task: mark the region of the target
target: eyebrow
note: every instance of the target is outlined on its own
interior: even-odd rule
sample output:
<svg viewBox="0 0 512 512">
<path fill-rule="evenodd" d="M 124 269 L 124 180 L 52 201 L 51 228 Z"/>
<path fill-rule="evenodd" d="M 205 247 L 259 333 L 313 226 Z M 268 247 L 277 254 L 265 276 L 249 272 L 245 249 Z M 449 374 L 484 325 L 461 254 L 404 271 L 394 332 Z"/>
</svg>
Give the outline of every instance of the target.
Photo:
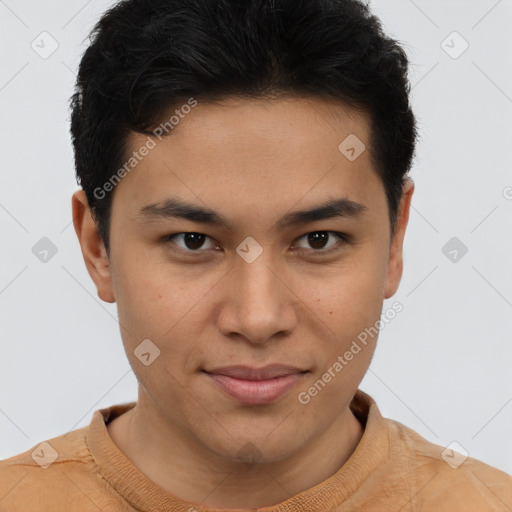
<svg viewBox="0 0 512 512">
<path fill-rule="evenodd" d="M 170 198 L 161 203 L 151 203 L 139 209 L 139 218 L 145 221 L 161 219 L 172 219 L 176 218 L 188 220 L 197 223 L 226 227 L 233 231 L 231 223 L 222 215 L 208 208 L 188 203 L 178 198 Z M 369 209 L 365 205 L 346 198 L 340 198 L 326 201 L 309 209 L 297 211 L 285 214 L 276 224 L 276 228 L 283 229 L 288 227 L 310 223 L 321 220 L 336 218 L 358 218 Z"/>
</svg>

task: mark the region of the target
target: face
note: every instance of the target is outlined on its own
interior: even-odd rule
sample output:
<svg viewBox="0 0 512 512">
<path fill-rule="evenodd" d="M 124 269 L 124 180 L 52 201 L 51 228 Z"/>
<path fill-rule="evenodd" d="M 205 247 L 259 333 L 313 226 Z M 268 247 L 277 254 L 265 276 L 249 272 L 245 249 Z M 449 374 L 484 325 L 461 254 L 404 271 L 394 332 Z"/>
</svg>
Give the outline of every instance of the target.
<svg viewBox="0 0 512 512">
<path fill-rule="evenodd" d="M 256 446 L 261 459 L 272 461 L 291 455 L 322 434 L 346 409 L 369 365 L 377 337 L 371 335 L 350 360 L 344 356 L 365 329 L 377 325 L 385 299 L 395 294 L 402 272 L 401 251 L 413 183 L 406 188 L 395 236 L 391 240 L 385 190 L 371 163 L 369 150 L 342 153 L 338 146 L 353 134 L 369 148 L 369 124 L 366 117 L 340 104 L 316 99 L 244 100 L 232 98 L 221 103 L 197 104 L 168 137 L 154 138 L 155 146 L 114 189 L 110 232 L 111 247 L 108 265 L 98 252 L 85 258 L 102 300 L 116 301 L 126 354 L 140 383 L 139 405 L 183 435 L 223 458 L 237 460 L 250 443 Z M 133 134 L 130 141 L 133 152 L 148 143 L 147 135 Z"/>
</svg>

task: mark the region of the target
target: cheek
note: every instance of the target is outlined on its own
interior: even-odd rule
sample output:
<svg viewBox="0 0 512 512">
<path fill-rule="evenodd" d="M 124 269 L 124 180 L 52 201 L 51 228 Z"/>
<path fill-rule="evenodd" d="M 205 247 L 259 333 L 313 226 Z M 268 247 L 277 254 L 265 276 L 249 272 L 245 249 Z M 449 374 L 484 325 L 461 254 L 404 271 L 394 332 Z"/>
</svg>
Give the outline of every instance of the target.
<svg viewBox="0 0 512 512">
<path fill-rule="evenodd" d="M 297 401 L 304 406 L 305 421 L 309 421 L 312 417 L 319 418 L 323 415 L 325 422 L 329 423 L 335 415 L 341 411 L 349 401 L 365 374 L 372 359 L 379 333 L 377 326 L 382 310 L 382 284 L 385 274 L 380 266 L 368 267 L 362 264 L 359 272 L 346 270 L 325 280 L 325 287 L 310 287 L 308 306 L 311 310 L 309 317 L 318 319 L 317 324 L 317 335 L 315 339 L 314 356 L 315 366 L 311 376 L 298 391 Z"/>
<path fill-rule="evenodd" d="M 180 311 L 167 305 L 170 296 L 177 297 L 184 294 L 176 280 L 166 276 L 165 267 L 149 258 L 147 253 L 143 251 L 134 251 L 128 243 L 123 251 L 123 255 L 116 261 L 114 272 L 114 284 L 119 316 L 130 329 L 144 335 L 150 331 L 155 335 L 161 335 L 158 328 L 163 328 L 163 324 L 167 324 L 167 330 L 171 327 L 175 316 L 179 315 Z M 180 301 L 175 305 L 179 307 Z"/>
<path fill-rule="evenodd" d="M 317 276 L 303 282 L 302 296 L 309 297 L 305 304 L 310 311 L 309 318 L 317 318 L 315 358 L 317 362 L 315 380 L 319 378 L 330 368 L 336 377 L 327 375 L 326 380 L 333 380 L 317 403 L 321 403 L 325 400 L 333 399 L 335 394 L 342 392 L 344 387 L 353 382 L 358 383 L 364 375 L 371 360 L 378 337 L 378 326 L 383 304 L 383 290 L 386 274 L 386 266 L 383 251 L 368 251 L 366 247 L 357 257 L 352 258 L 319 280 Z M 332 368 L 340 356 L 344 361 Z"/>
<path fill-rule="evenodd" d="M 345 331 L 351 327 L 363 326 L 373 320 L 381 313 L 386 277 L 386 261 L 381 251 L 371 252 L 366 250 L 360 251 L 351 258 L 325 272 L 310 275 L 302 278 L 301 294 L 307 307 L 316 313 L 320 319 L 328 325 L 336 332 L 341 328 Z"/>
<path fill-rule="evenodd" d="M 197 339 L 209 300 L 209 295 L 220 278 L 216 275 L 191 276 L 188 272 L 179 272 L 167 262 L 153 261 L 148 257 L 136 256 L 126 250 L 123 254 L 131 254 L 131 258 L 123 257 L 116 263 L 114 284 L 120 325 L 123 339 L 128 355 L 145 339 L 151 339 L 163 353 L 172 352 L 172 360 L 182 362 L 192 348 L 189 340 Z M 139 265 L 139 261 L 147 261 L 145 265 Z"/>
</svg>

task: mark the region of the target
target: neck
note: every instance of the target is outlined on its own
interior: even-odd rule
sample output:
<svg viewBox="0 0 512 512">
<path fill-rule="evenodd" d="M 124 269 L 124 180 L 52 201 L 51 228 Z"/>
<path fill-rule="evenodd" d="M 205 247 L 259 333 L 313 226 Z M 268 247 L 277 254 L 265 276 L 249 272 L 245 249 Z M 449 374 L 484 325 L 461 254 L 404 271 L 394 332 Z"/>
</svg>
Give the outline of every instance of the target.
<svg viewBox="0 0 512 512">
<path fill-rule="evenodd" d="M 175 426 L 168 423 L 151 405 L 142 403 L 139 396 L 139 402 L 134 408 L 112 421 L 107 427 L 112 440 L 131 462 L 147 477 L 166 491 L 183 500 L 214 508 L 264 508 L 280 503 L 305 490 L 319 484 L 337 472 L 353 453 L 363 434 L 363 427 L 348 408 L 319 436 L 288 457 L 272 462 L 244 463 L 222 458 Z"/>
</svg>

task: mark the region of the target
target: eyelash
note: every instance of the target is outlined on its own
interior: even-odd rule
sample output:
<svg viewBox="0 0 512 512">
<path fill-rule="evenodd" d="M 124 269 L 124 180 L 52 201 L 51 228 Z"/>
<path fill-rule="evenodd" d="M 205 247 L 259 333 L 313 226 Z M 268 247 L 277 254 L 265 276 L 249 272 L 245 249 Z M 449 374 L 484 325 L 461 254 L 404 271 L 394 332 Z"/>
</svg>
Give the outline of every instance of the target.
<svg viewBox="0 0 512 512">
<path fill-rule="evenodd" d="M 337 235 L 341 240 L 341 244 L 335 246 L 327 249 L 310 249 L 312 250 L 301 249 L 314 254 L 324 255 L 341 250 L 346 245 L 352 243 L 350 236 L 345 233 L 327 230 L 319 230 L 315 231 L 309 232 L 297 238 L 296 240 L 300 240 L 312 234 L 319 233 L 327 233 Z M 163 237 L 161 240 L 164 245 L 168 246 L 172 239 L 181 235 L 193 234 L 204 235 L 205 237 L 214 240 L 210 237 L 202 233 L 194 232 L 178 232 L 180 233 L 169 234 Z M 184 249 L 179 247 L 176 249 L 172 248 L 178 252 L 183 252 L 187 254 L 200 254 L 208 251 L 199 249 L 198 250 Z"/>
</svg>

